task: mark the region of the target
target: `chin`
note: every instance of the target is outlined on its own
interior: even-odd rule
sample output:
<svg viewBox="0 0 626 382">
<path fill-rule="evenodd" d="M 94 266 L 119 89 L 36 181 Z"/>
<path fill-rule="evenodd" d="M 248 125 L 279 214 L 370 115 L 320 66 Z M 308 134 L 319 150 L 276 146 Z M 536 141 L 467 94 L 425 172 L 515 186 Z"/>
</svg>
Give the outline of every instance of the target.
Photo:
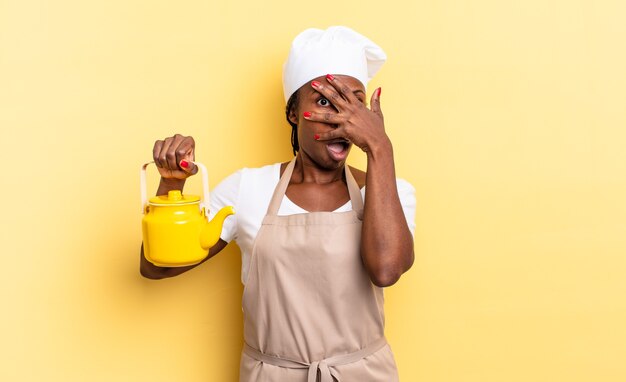
<svg viewBox="0 0 626 382">
<path fill-rule="evenodd" d="M 349 156 L 350 151 L 349 147 L 343 156 L 341 158 L 337 158 L 332 156 L 328 156 L 318 163 L 324 163 L 324 168 L 331 169 L 335 169 L 342 168 L 346 163 Z"/>
</svg>

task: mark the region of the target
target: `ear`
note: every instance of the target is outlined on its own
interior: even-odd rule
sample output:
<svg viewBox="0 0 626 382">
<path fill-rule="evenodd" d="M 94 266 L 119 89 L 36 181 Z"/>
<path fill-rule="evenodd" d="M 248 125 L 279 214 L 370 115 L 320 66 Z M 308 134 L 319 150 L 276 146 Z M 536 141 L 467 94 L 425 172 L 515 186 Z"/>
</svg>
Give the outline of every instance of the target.
<svg viewBox="0 0 626 382">
<path fill-rule="evenodd" d="M 299 115 L 298 117 L 299 109 L 299 95 L 300 89 L 299 89 L 289 98 L 288 103 L 288 107 L 290 104 L 290 107 L 288 111 L 287 118 L 291 123 L 297 125 L 299 121 Z"/>
<path fill-rule="evenodd" d="M 297 113 L 297 105 L 295 105 L 289 110 L 288 117 L 289 121 L 296 125 L 298 124 L 299 119 Z"/>
</svg>

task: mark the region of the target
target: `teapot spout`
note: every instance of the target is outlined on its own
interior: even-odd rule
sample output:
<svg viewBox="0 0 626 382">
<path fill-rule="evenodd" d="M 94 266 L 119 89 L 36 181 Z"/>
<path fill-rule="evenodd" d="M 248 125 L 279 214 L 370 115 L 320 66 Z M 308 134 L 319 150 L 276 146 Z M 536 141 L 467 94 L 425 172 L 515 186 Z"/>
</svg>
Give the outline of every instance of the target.
<svg viewBox="0 0 626 382">
<path fill-rule="evenodd" d="M 200 237 L 200 244 L 203 249 L 208 250 L 218 242 L 223 226 L 224 220 L 229 216 L 235 213 L 234 207 L 230 206 L 226 206 L 219 211 L 211 221 L 207 222 L 201 232 Z"/>
</svg>

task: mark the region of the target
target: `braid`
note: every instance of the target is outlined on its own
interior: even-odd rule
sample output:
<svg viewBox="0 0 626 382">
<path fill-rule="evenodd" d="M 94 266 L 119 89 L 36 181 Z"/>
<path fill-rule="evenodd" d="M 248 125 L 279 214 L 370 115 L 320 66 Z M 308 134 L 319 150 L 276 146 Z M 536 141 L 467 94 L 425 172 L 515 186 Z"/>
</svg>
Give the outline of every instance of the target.
<svg viewBox="0 0 626 382">
<path fill-rule="evenodd" d="M 286 108 L 286 116 L 287 122 L 291 125 L 292 129 L 291 134 L 291 143 L 294 156 L 299 150 L 299 145 L 297 133 L 297 124 L 293 123 L 289 118 L 290 113 L 292 109 L 296 107 L 298 103 L 298 91 L 295 91 L 290 97 L 287 103 Z"/>
</svg>

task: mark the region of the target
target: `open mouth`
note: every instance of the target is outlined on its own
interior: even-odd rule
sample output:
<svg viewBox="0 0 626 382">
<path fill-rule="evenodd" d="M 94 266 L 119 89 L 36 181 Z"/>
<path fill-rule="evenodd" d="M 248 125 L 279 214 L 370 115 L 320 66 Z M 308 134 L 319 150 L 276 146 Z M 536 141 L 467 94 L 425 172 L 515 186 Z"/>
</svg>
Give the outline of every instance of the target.
<svg viewBox="0 0 626 382">
<path fill-rule="evenodd" d="M 333 159 L 339 161 L 343 160 L 347 157 L 351 143 L 346 140 L 337 140 L 331 142 L 326 145 L 329 153 Z"/>
</svg>

